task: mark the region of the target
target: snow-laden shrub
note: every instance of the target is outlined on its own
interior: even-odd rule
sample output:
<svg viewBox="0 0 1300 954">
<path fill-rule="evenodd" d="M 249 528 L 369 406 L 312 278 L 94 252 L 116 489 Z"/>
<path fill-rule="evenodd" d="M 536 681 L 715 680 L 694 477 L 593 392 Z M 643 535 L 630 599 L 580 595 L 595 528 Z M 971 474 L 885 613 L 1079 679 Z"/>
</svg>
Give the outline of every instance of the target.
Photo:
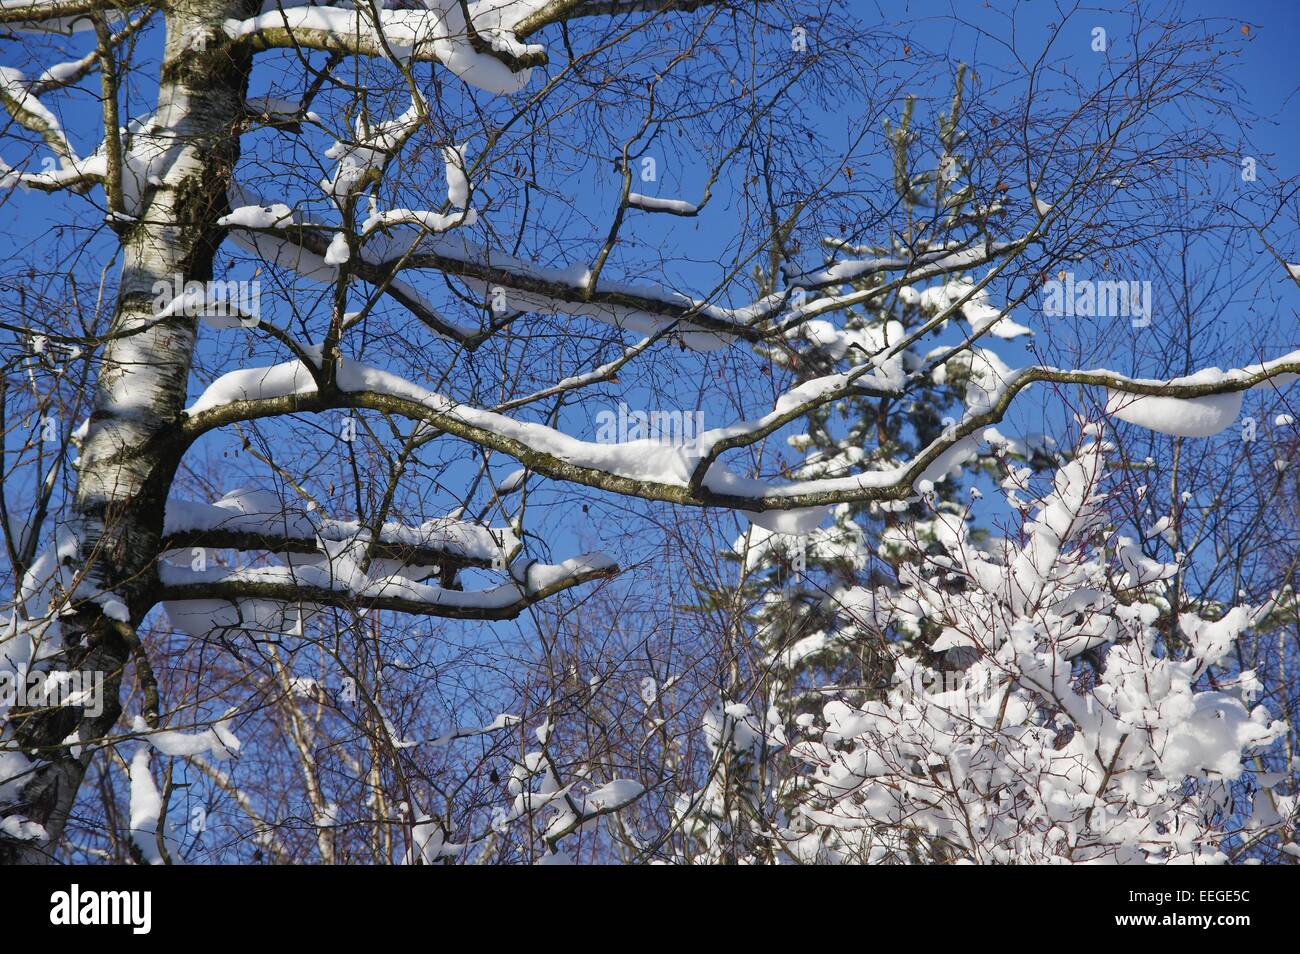
<svg viewBox="0 0 1300 954">
<path fill-rule="evenodd" d="M 1103 485 L 1107 446 L 1088 438 L 1056 476 L 1051 490 L 1031 507 L 1015 494 L 1024 490 L 1023 473 L 1005 482 L 1009 503 L 1022 514 L 1019 538 L 975 546 L 960 515 L 938 514 L 938 544 L 902 567 L 897 586 L 856 593 L 845 604 L 870 608 L 862 629 L 890 637 L 893 679 L 881 698 L 854 705 L 837 698 L 825 705 L 821 720 L 802 718 L 807 735 L 790 752 L 812 777 L 787 831 L 787 849 L 802 860 L 909 863 L 1209 863 L 1227 860 L 1233 839 L 1279 824 L 1296 813 L 1296 798 L 1260 793 L 1251 806 L 1249 786 L 1237 785 L 1247 753 L 1271 743 L 1284 730 L 1262 706 L 1251 707 L 1254 673 L 1233 670 L 1227 655 L 1258 612 L 1239 605 L 1210 620 L 1192 613 L 1172 614 L 1164 595 L 1180 567 L 1153 561 L 1107 523 Z"/>
<path fill-rule="evenodd" d="M 675 819 L 686 842 L 685 850 L 672 856 L 677 863 L 710 864 L 765 864 L 773 860 L 773 840 L 758 821 L 769 811 L 770 782 L 762 769 L 769 758 L 783 747 L 786 742 L 775 706 L 769 709 L 764 720 L 746 704 L 717 702 L 704 714 L 702 729 L 710 760 L 705 784 L 700 790 L 679 795 L 674 802 Z"/>
</svg>

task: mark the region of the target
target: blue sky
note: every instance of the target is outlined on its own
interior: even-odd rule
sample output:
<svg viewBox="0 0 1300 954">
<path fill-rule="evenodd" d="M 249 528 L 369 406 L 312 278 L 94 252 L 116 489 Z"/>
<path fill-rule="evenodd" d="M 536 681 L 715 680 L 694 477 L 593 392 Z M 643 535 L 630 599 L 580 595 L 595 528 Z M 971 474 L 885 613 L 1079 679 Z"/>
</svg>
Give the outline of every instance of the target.
<svg viewBox="0 0 1300 954">
<path fill-rule="evenodd" d="M 993 106 L 1006 105 L 1018 70 L 1005 47 L 1008 19 L 988 7 L 935 1 L 885 5 L 849 4 L 865 21 L 880 20 L 881 54 L 889 54 L 894 33 L 934 58 L 921 68 L 902 60 L 899 71 L 916 73 L 916 81 L 900 88 L 944 105 L 958 61 L 973 64 L 985 89 L 1011 79 L 1008 89 L 988 96 Z M 1251 4 L 1249 22 L 1226 17 L 1216 21 L 1251 116 L 1248 148 L 1259 155 L 1261 177 L 1294 175 L 1300 135 L 1293 120 L 1296 86 L 1292 60 L 1300 29 L 1288 3 Z M 667 280 L 702 294 L 720 275 L 718 260 L 737 249 L 733 233 L 744 198 L 735 181 L 722 181 L 710 207 L 696 220 L 640 215 L 630 231 L 631 250 L 617 252 L 609 273 L 638 280 L 654 275 L 660 259 Z M 546 169 L 558 194 L 534 200 L 551 222 L 561 222 L 559 252 L 536 243 L 547 264 L 579 260 L 605 230 L 619 183 L 607 165 L 585 158 Z M 1122 372 L 1167 375 L 1192 370 L 1168 364 L 1173 341 L 1162 333 L 1168 303 L 1157 300 L 1156 327 L 1149 333 L 1118 334 L 1104 328 L 1108 350 L 1098 353 L 1088 327 L 1070 328 L 1042 317 L 1033 296 L 1013 317 L 1035 329 L 1041 359 L 1068 364 L 1071 351 Z M 1250 308 L 1232 308 L 1231 294 L 1220 292 L 1211 321 L 1226 353 L 1208 356 L 1229 363 L 1272 357 L 1300 346 L 1295 315 L 1300 298 L 1294 285 L 1269 277 L 1267 293 L 1252 287 Z M 330 165 L 317 157 L 329 140 L 308 134 L 306 147 L 286 147 L 284 136 L 249 136 L 241 178 L 259 185 L 268 201 L 302 202 L 316 215 L 325 207 L 314 182 Z M 10 224 L 0 239 L 16 252 L 34 245 L 55 247 L 50 230 L 74 217 L 81 226 L 95 223 L 84 199 L 14 193 L 0 212 Z M 1052 50 L 1053 64 L 1077 73 L 1084 81 L 1106 67 L 1104 58 L 1091 49 L 1093 27 L 1105 28 L 1111 56 L 1123 59 L 1130 13 L 1084 10 L 1072 14 Z M 705 409 L 709 426 L 766 409 L 752 404 L 734 409 L 710 394 L 709 382 L 755 371 L 742 356 L 674 356 L 686 373 L 675 378 L 674 407 Z M 690 140 L 667 136 L 648 150 L 659 161 L 658 181 L 637 184 L 638 191 L 670 198 L 697 199 L 707 168 Z M 807 99 L 800 121 L 825 144 L 825 161 L 831 164 L 861 130 L 855 113 L 843 103 L 829 104 Z M 1029 2 L 1015 6 L 1015 44 L 1024 56 L 1036 55 L 1062 17 L 1057 3 Z M 212 372 L 248 364 L 242 332 L 216 332 L 205 329 L 193 389 L 200 389 Z M 1068 441 L 1068 416 L 1062 404 L 1028 395 L 1017 404 L 1006 426 L 1012 432 L 1050 431 Z M 83 154 L 92 150 L 99 134 L 92 82 L 81 95 L 51 100 Z M 659 406 L 665 401 L 656 380 L 628 374 L 620 397 L 632 406 Z M 869 134 L 851 161 L 875 175 L 887 174 L 888 158 L 880 149 L 876 115 Z M 579 436 L 593 437 L 593 415 L 610 404 L 597 402 L 565 413 L 561 424 Z M 272 56 L 255 73 L 252 93 L 284 93 Z M 101 229 L 84 264 L 91 276 L 110 261 L 111 235 Z M 125 114 L 141 115 L 150 94 L 149 69 L 142 68 Z M 217 460 L 237 445 L 228 431 L 205 442 L 194 452 Z M 324 286 L 301 286 L 300 302 L 312 303 L 317 317 L 328 312 L 328 294 Z M 1181 18 L 1221 17 L 1222 4 L 1183 3 Z M 290 162 L 293 180 L 259 178 L 266 159 Z M 1189 261 L 1204 268 L 1223 253 L 1210 242 L 1194 248 Z M 1019 342 L 996 347 L 1012 367 L 1032 358 Z M 741 304 L 752 291 L 741 281 L 720 296 L 721 303 Z M 1172 118 L 1181 121 L 1231 127 L 1225 117 L 1198 115 Z M 158 50 L 156 29 L 143 40 L 138 55 L 143 63 Z M 255 263 L 241 258 L 228 276 L 251 277 Z M 902 97 L 883 105 L 879 115 L 898 115 Z M 469 104 L 449 85 L 453 113 Z M 24 158 L 8 143 L 4 158 L 16 166 Z M 917 124 L 933 123 L 933 111 L 922 105 Z M 654 58 L 635 66 L 644 73 L 660 68 Z M 284 323 L 288 313 L 271 305 L 269 317 Z M 777 30 L 769 41 L 778 48 L 787 38 Z M 817 265 L 817 253 L 809 250 L 804 266 Z M 436 195 L 443 187 L 436 178 L 427 187 Z M 500 460 L 500 477 L 516 465 Z M 320 333 L 320 316 L 305 333 Z M 1236 169 L 1219 170 L 1229 183 Z M 733 70 L 744 84 L 744 69 Z"/>
<path fill-rule="evenodd" d="M 1300 32 L 1293 8 L 1279 1 L 1250 4 L 1248 22 L 1227 17 L 1218 21 L 1251 117 L 1248 147 L 1260 157 L 1261 177 L 1295 175 L 1300 135 L 1294 122 L 1296 84 L 1293 59 Z M 877 20 L 937 58 L 919 74 L 926 81 L 906 88 L 943 104 L 957 62 L 974 63 L 986 87 L 1018 72 L 1000 41 L 1007 40 L 1006 19 L 985 6 L 936 2 L 848 5 L 865 20 Z M 631 234 L 635 241 L 629 253 L 619 252 L 613 265 L 635 280 L 653 273 L 645 264 L 664 258 L 668 278 L 691 290 L 706 291 L 719 277 L 719 248 L 727 248 L 743 197 L 734 183 L 723 182 L 711 207 L 696 220 L 640 215 Z M 1233 352 L 1222 359 L 1235 362 L 1275 356 L 1300 346 L 1296 331 L 1297 288 L 1277 279 L 1262 296 L 1253 288 L 1251 309 L 1217 308 L 1215 333 Z M 557 181 L 563 188 L 555 198 L 538 200 L 563 226 L 564 246 L 579 249 L 604 232 L 618 180 L 596 162 L 583 160 Z M 49 231 L 68 221 L 71 209 L 80 225 L 94 224 L 83 199 L 14 193 L 0 212 L 9 224 L 0 241 L 14 251 L 42 245 L 57 247 Z M 1113 55 L 1123 56 L 1130 13 L 1082 10 L 1073 14 L 1053 50 L 1057 64 L 1086 77 L 1104 62 L 1089 46 L 1093 27 L 1104 27 Z M 660 160 L 658 182 L 637 184 L 637 190 L 670 198 L 697 199 L 706 167 L 683 139 L 667 139 L 650 152 Z M 1183 372 L 1165 361 L 1170 341 L 1156 333 L 1109 339 L 1110 353 L 1088 355 L 1121 372 L 1165 375 Z M 802 120 L 825 143 L 828 162 L 858 133 L 851 113 L 809 99 Z M 1015 43 L 1027 55 L 1037 54 L 1061 16 L 1061 5 L 1034 1 L 1015 6 Z M 314 211 L 322 208 L 313 161 L 326 141 L 318 137 L 305 149 L 288 154 L 298 180 L 283 183 L 283 193 L 263 195 L 269 201 L 305 200 Z M 83 154 L 92 150 L 99 133 L 91 83 L 84 94 L 51 100 Z M 239 333 L 207 331 L 200 349 L 200 363 L 210 370 L 247 364 Z M 1023 431 L 1060 431 L 1066 422 L 1059 405 L 1027 398 L 1018 405 L 1008 426 Z M 1086 336 L 1090 331 L 1047 325 L 1032 299 L 1013 316 L 1036 330 L 1044 360 L 1054 360 L 1050 344 Z M 709 403 L 706 387 L 683 390 L 672 399 L 686 409 L 704 406 L 711 425 L 733 417 L 735 409 Z M 688 356 L 678 359 L 688 368 L 698 360 L 701 384 L 724 374 L 748 373 L 753 367 Z M 634 406 L 655 400 L 655 380 L 629 377 L 623 399 Z M 85 272 L 93 274 L 110 261 L 111 246 L 106 230 L 91 242 Z M 854 161 L 881 175 L 888 163 L 875 134 Z M 283 139 L 248 137 L 252 160 L 284 157 Z M 1222 16 L 1223 4 L 1188 2 L 1176 8 L 1184 18 Z M 580 436 L 591 437 L 591 414 L 604 405 L 593 405 L 581 414 L 569 413 L 562 422 Z M 142 70 L 127 115 L 142 114 L 151 89 L 147 68 Z M 255 74 L 253 93 L 278 92 L 275 66 L 265 65 Z M 1211 244 L 1200 245 L 1192 254 L 1193 264 L 1209 265 L 1220 252 Z M 1022 344 L 998 346 L 1010 365 L 1026 363 Z M 314 300 L 319 314 L 329 299 L 321 286 L 303 290 L 303 300 Z M 720 296 L 723 303 L 738 304 L 750 293 L 742 282 Z M 157 48 L 157 30 L 144 39 L 138 55 L 145 61 Z M 1180 118 L 1191 122 L 1229 125 L 1224 118 L 1205 115 Z M 229 275 L 248 278 L 254 264 L 242 260 Z M 24 158 L 7 142 L 4 158 L 17 166 Z M 259 173 L 250 161 L 240 175 L 253 182 Z M 902 102 L 893 102 L 882 111 L 897 114 Z M 199 372 L 193 386 L 200 388 L 206 372 Z M 778 32 L 770 42 L 780 45 L 786 38 Z M 933 122 L 923 108 L 919 123 Z M 1235 170 L 1226 167 L 1222 176 L 1229 181 Z M 817 265 L 815 252 L 803 264 Z M 502 461 L 502 473 L 515 465 Z M 762 412 L 751 404 L 744 413 Z"/>
</svg>

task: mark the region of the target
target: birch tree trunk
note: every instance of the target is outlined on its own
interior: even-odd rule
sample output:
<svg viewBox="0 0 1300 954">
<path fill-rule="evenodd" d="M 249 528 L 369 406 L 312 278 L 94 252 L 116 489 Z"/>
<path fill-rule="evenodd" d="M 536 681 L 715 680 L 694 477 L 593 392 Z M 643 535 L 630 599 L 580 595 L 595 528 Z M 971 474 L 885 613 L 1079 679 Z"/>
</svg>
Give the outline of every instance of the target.
<svg viewBox="0 0 1300 954">
<path fill-rule="evenodd" d="M 64 620 L 60 669 L 103 672 L 105 696 L 101 714 L 94 718 L 75 705 L 14 714 L 15 735 L 25 755 L 36 765 L 16 810 L 45 828 L 49 840 L 21 842 L 0 837 L 0 863 L 41 863 L 58 841 L 93 751 L 91 745 L 72 747 L 67 741 L 103 739 L 119 718 L 121 678 L 137 644 L 135 630 L 150 606 L 167 492 L 183 448 L 177 423 L 183 408 L 196 334 L 196 318 L 184 315 L 155 319 L 155 282 L 209 281 L 215 253 L 225 232 L 215 223 L 228 210 L 227 191 L 238 150 L 251 55 L 234 50 L 220 27 L 225 18 L 250 16 L 259 5 L 253 0 L 183 0 L 168 12 L 164 61 L 153 127 L 123 146 L 122 188 L 107 198 L 110 210 L 123 208 L 123 194 L 138 191 L 139 204 L 125 206 L 134 219 L 113 223 L 120 235 L 123 269 L 111 340 L 104 351 L 90 423 L 78 470 L 74 529 L 79 540 L 78 571 L 88 588 L 113 592 L 129 610 L 126 622 L 109 617 L 97 603 L 79 602 L 77 614 Z M 156 156 L 149 175 L 157 175 L 162 185 L 150 184 L 131 157 Z"/>
</svg>

